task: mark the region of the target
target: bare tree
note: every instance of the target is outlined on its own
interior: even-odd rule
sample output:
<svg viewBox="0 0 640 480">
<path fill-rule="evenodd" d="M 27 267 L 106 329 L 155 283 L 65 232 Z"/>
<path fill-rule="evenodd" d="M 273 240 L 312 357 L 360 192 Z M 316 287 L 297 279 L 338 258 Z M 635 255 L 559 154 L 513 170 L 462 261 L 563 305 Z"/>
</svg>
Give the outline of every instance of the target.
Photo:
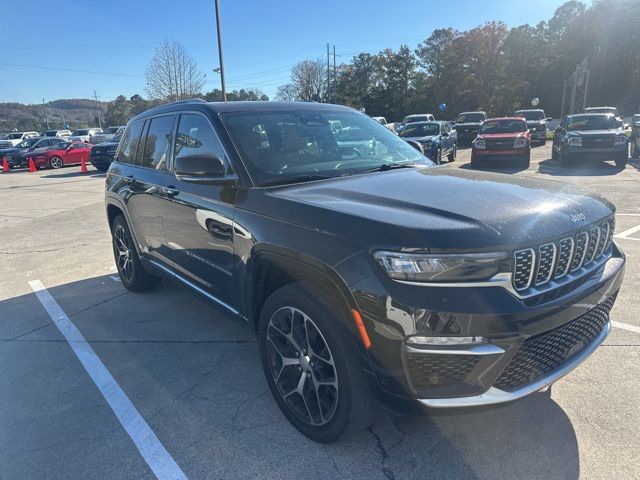
<svg viewBox="0 0 640 480">
<path fill-rule="evenodd" d="M 182 44 L 176 41 L 165 40 L 161 46 L 157 48 L 146 70 L 146 91 L 150 97 L 160 99 L 174 101 L 193 97 L 200 94 L 205 81 L 205 75 L 199 70 L 195 61 L 188 53 Z"/>
<path fill-rule="evenodd" d="M 316 60 L 307 60 L 300 62 L 293 67 L 291 73 L 291 83 L 280 86 L 277 90 L 277 97 L 282 100 L 293 101 L 293 100 L 308 101 L 322 101 L 325 99 L 327 90 L 326 65 L 321 59 Z"/>
</svg>

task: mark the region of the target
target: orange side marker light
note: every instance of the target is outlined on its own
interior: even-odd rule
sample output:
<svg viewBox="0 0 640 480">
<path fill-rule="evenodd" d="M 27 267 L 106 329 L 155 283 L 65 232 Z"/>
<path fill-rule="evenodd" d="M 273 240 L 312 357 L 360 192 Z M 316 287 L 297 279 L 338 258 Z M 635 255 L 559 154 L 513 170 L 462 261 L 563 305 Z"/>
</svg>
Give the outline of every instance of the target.
<svg viewBox="0 0 640 480">
<path fill-rule="evenodd" d="M 356 310 L 352 308 L 352 315 L 360 334 L 361 338 L 366 349 L 369 349 L 371 346 L 371 341 L 369 337 L 361 317 L 360 313 Z"/>
</svg>

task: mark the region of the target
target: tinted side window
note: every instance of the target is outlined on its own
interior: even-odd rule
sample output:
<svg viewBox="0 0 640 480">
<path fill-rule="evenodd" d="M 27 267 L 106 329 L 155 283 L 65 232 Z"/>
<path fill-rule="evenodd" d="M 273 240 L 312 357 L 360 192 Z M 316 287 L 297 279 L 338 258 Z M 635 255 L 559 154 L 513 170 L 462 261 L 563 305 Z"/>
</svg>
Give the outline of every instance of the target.
<svg viewBox="0 0 640 480">
<path fill-rule="evenodd" d="M 120 148 L 117 155 L 117 161 L 121 163 L 133 164 L 135 155 L 139 141 L 143 123 L 142 121 L 138 121 L 130 125 L 130 126 L 126 131 L 120 143 Z"/>
<path fill-rule="evenodd" d="M 164 171 L 168 170 L 169 147 L 171 143 L 171 137 L 175 118 L 172 114 L 151 119 L 146 135 L 146 139 L 142 156 L 142 166 Z"/>
<path fill-rule="evenodd" d="M 180 117 L 176 142 L 175 155 L 176 159 L 192 155 L 215 155 L 227 163 L 226 157 L 223 149 L 216 135 L 208 121 L 203 116 L 195 114 L 182 114 Z"/>
</svg>

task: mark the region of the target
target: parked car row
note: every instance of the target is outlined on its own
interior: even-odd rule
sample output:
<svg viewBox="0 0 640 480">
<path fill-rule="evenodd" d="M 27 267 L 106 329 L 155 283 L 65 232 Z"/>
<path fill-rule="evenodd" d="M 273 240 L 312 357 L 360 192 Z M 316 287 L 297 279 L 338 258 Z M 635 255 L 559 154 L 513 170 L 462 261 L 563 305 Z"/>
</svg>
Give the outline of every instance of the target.
<svg viewBox="0 0 640 480">
<path fill-rule="evenodd" d="M 85 128 L 72 131 L 67 129 L 55 130 L 47 130 L 41 134 L 35 131 L 14 131 L 0 138 L 0 149 L 14 147 L 26 140 L 36 137 L 53 137 L 61 139 L 67 139 L 73 142 L 81 142 L 95 144 L 106 142 L 123 133 L 125 128 L 124 126 L 113 126 L 103 130 L 100 128 Z"/>
<path fill-rule="evenodd" d="M 73 136 L 64 138 L 54 137 L 33 137 L 23 141 L 14 147 L 0 149 L 0 161 L 5 158 L 10 169 L 29 166 L 29 159 L 33 160 L 35 167 L 39 169 L 48 168 L 60 168 L 66 165 L 78 164 L 84 161 L 92 163 L 98 171 L 106 171 L 112 161 L 120 139 L 122 135 L 121 129 L 116 136 L 108 136 L 108 141 L 94 145 L 88 142 L 75 140 Z"/>
</svg>

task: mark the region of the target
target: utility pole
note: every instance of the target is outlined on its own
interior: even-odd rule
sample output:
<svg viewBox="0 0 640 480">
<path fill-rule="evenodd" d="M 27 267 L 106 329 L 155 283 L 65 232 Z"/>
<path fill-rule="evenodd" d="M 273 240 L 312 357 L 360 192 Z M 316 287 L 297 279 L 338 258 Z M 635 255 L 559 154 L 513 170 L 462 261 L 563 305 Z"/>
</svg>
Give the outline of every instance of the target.
<svg viewBox="0 0 640 480">
<path fill-rule="evenodd" d="M 223 97 L 224 102 L 227 102 L 226 89 L 225 85 L 224 72 L 223 60 L 222 39 L 220 23 L 219 4 L 219 0 L 215 0 L 215 11 L 216 17 L 217 37 L 218 45 L 219 61 L 219 65 L 221 82 L 221 86 Z"/>
<path fill-rule="evenodd" d="M 337 46 L 333 45 L 333 76 L 334 82 L 337 77 L 336 64 L 336 47 Z"/>
<path fill-rule="evenodd" d="M 49 128 L 49 124 L 47 110 L 45 102 L 45 99 L 42 100 L 44 111 L 45 121 L 47 129 L 48 130 Z"/>
<path fill-rule="evenodd" d="M 327 43 L 327 75 L 326 98 L 327 103 L 329 103 L 330 99 L 330 48 L 329 43 Z"/>
<path fill-rule="evenodd" d="M 101 121 L 101 117 L 99 105 L 97 95 L 97 93 L 94 89 L 94 98 L 96 103 L 96 107 L 98 115 L 99 128 L 101 129 L 102 127 Z"/>
</svg>

